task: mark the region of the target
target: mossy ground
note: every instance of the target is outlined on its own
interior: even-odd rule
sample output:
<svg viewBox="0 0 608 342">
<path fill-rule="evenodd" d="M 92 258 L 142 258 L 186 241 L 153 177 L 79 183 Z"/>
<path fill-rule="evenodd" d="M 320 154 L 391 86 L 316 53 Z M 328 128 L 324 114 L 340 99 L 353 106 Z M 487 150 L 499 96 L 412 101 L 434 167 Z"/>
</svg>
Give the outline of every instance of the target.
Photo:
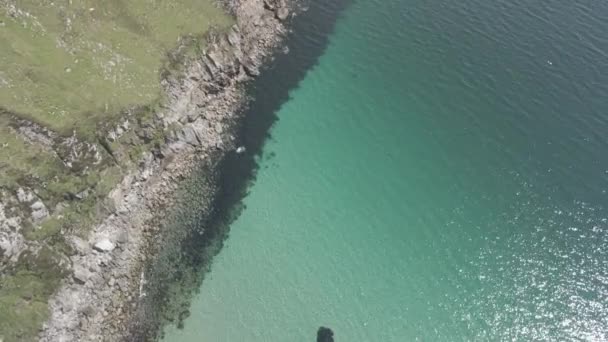
<svg viewBox="0 0 608 342">
<path fill-rule="evenodd" d="M 4 341 L 35 341 L 42 323 L 48 316 L 47 301 L 58 286 L 62 278 L 67 275 L 65 268 L 61 266 L 62 255 L 51 247 L 46 246 L 35 253 L 26 252 L 21 255 L 18 262 L 11 271 L 11 275 L 0 278 L 0 333 Z"/>
<path fill-rule="evenodd" d="M 65 256 L 72 253 L 63 238 L 66 232 L 86 236 L 87 228 L 96 223 L 103 211 L 103 200 L 128 170 L 128 165 L 108 162 L 98 165 L 87 165 L 77 171 L 67 166 L 50 147 L 29 142 L 14 130 L 15 118 L 34 122 L 64 137 L 75 133 L 80 140 L 97 144 L 101 127 L 111 127 L 128 109 L 139 108 L 134 119 L 149 120 L 162 101 L 160 78 L 166 72 L 175 73 L 184 56 L 195 53 L 203 48 L 202 35 L 213 27 L 221 29 L 231 26 L 234 20 L 213 4 L 213 0 L 18 0 L 0 0 L 0 138 L 0 188 L 10 192 L 20 187 L 35 189 L 37 195 L 54 214 L 40 225 L 25 222 L 21 230 L 25 238 L 43 246 L 35 253 L 25 252 L 17 263 L 0 275 L 0 341 L 36 341 L 41 324 L 47 317 L 47 301 L 66 275 Z M 125 159 L 136 161 L 142 153 L 163 140 L 162 132 L 156 132 L 151 142 L 136 144 L 124 143 L 135 133 L 129 132 L 112 146 L 125 152 Z M 66 195 L 76 194 L 86 189 L 90 190 L 85 198 L 66 200 Z M 66 205 L 62 210 L 55 211 L 56 204 Z"/>
</svg>

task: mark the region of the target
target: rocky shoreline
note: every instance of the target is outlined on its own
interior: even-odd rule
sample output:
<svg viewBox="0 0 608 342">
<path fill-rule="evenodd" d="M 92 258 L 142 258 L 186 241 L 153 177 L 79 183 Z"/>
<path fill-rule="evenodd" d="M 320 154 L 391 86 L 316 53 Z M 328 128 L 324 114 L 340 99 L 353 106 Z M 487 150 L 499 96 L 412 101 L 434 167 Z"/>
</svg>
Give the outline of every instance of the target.
<svg viewBox="0 0 608 342">
<path fill-rule="evenodd" d="M 40 341 L 99 341 L 146 340 L 150 337 L 135 336 L 132 323 L 141 301 L 145 296 L 144 286 L 146 282 L 145 265 L 152 259 L 162 240 L 159 228 L 168 209 L 174 204 L 177 189 L 198 167 L 213 172 L 226 154 L 236 151 L 234 131 L 247 100 L 245 85 L 260 73 L 260 68 L 270 60 L 272 53 L 276 52 L 287 33 L 286 23 L 296 10 L 294 2 L 278 0 L 225 0 L 223 4 L 236 18 L 236 24 L 226 33 L 209 34 L 206 52 L 188 65 L 183 76 L 165 79 L 162 85 L 169 102 L 155 115 L 170 132 L 164 144 L 154 151 L 145 153 L 137 169 L 128 174 L 117 187 L 112 190 L 107 200 L 114 211 L 90 232 L 86 239 L 70 236 L 70 242 L 76 253 L 71 257 L 72 273 L 49 303 L 51 314 L 40 335 Z M 209 211 L 218 188 L 211 177 L 202 187 L 201 210 Z"/>
</svg>

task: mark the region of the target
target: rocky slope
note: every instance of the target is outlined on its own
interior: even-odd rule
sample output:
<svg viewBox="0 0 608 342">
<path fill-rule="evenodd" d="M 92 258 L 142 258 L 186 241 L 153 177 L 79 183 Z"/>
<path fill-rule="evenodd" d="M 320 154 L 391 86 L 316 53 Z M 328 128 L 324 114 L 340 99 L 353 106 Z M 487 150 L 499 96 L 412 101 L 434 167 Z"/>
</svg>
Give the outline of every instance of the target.
<svg viewBox="0 0 608 342">
<path fill-rule="evenodd" d="M 211 171 L 227 152 L 236 150 L 234 128 L 247 101 L 243 85 L 260 73 L 260 69 L 278 47 L 286 33 L 286 24 L 293 11 L 293 3 L 276 0 L 232 0 L 223 4 L 236 16 L 236 24 L 226 33 L 209 34 L 206 52 L 188 64 L 184 74 L 168 77 L 161 83 L 169 101 L 153 115 L 155 125 L 164 127 L 164 142 L 145 154 L 138 166 L 122 179 L 121 183 L 110 192 L 107 203 L 111 213 L 85 237 L 70 235 L 67 240 L 74 253 L 63 261 L 69 265 L 69 276 L 64 278 L 60 289 L 50 302 L 51 315 L 40 335 L 41 341 L 118 341 L 122 339 L 138 339 L 128 333 L 131 316 L 137 309 L 138 299 L 145 295 L 142 290 L 147 278 L 142 271 L 146 262 L 154 256 L 147 253 L 163 241 L 157 226 L 165 211 L 173 203 L 175 190 L 196 168 L 204 165 Z M 0 206 L 0 231 L 11 231 L 10 227 L 20 224 Z M 11 254 L 16 254 L 21 242 L 18 234 L 0 236 L 2 241 L 10 241 Z M 126 122 L 111 132 L 110 138 L 127 134 L 135 129 Z M 44 215 L 44 209 L 34 199 L 25 202 L 36 216 Z M 211 205 L 216 186 L 210 182 L 202 202 Z M 137 134 L 145 134 L 145 127 L 138 127 Z M 22 198 L 30 199 L 29 194 L 24 191 Z"/>
</svg>

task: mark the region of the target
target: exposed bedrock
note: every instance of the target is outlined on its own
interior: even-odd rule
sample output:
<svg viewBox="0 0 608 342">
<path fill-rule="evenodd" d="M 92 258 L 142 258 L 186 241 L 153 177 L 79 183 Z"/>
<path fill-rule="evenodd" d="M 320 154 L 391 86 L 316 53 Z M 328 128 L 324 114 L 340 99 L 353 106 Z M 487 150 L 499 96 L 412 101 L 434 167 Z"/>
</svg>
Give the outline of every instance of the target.
<svg viewBox="0 0 608 342">
<path fill-rule="evenodd" d="M 209 34 L 206 51 L 187 65 L 185 72 L 179 76 L 169 76 L 161 82 L 167 99 L 166 104 L 155 113 L 154 124 L 165 128 L 166 134 L 163 144 L 153 151 L 145 154 L 136 170 L 129 173 L 107 198 L 105 206 L 110 213 L 87 237 L 71 236 L 68 239 L 73 251 L 69 259 L 71 274 L 65 278 L 63 285 L 50 302 L 51 315 L 40 336 L 42 341 L 118 341 L 125 339 L 133 313 L 137 311 L 139 299 L 146 296 L 144 289 L 147 279 L 143 267 L 154 257 L 148 251 L 155 251 L 163 242 L 160 230 L 166 210 L 174 204 L 176 188 L 203 164 L 211 173 L 227 152 L 236 150 L 234 129 L 248 100 L 243 86 L 259 73 L 263 65 L 269 61 L 287 32 L 286 25 L 295 8 L 293 2 L 278 0 L 228 0 L 223 4 L 236 17 L 236 24 L 227 32 L 213 32 Z M 216 186 L 210 182 L 201 189 L 201 205 L 211 205 Z M 12 236 L 0 236 L 0 247 L 5 255 L 21 243 Z M 133 127 L 120 125 L 104 138 L 110 142 Z M 45 208 L 33 202 L 31 206 L 34 219 L 45 215 Z M 137 134 L 140 140 L 152 139 L 153 129 L 148 132 L 143 125 Z M 9 225 L 11 220 L 0 208 L 0 224 Z"/>
</svg>

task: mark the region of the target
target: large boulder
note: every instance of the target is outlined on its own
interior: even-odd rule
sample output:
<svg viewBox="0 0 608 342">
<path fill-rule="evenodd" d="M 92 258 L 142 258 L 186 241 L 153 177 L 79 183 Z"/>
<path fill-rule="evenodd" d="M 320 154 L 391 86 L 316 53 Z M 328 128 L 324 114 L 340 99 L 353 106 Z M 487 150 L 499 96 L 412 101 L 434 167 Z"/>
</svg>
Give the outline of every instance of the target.
<svg viewBox="0 0 608 342">
<path fill-rule="evenodd" d="M 76 282 L 80 284 L 85 284 L 88 280 L 91 274 L 88 270 L 81 266 L 75 266 L 74 269 L 73 273 L 73 277 Z"/>
<path fill-rule="evenodd" d="M 178 137 L 179 141 L 184 142 L 193 146 L 198 146 L 200 143 L 198 139 L 197 135 L 195 131 L 192 127 L 188 125 L 181 130 L 179 135 Z"/>
<path fill-rule="evenodd" d="M 100 252 L 110 252 L 115 249 L 116 245 L 109 240 L 110 239 L 104 238 L 95 243 L 93 247 L 96 250 Z"/>
</svg>

